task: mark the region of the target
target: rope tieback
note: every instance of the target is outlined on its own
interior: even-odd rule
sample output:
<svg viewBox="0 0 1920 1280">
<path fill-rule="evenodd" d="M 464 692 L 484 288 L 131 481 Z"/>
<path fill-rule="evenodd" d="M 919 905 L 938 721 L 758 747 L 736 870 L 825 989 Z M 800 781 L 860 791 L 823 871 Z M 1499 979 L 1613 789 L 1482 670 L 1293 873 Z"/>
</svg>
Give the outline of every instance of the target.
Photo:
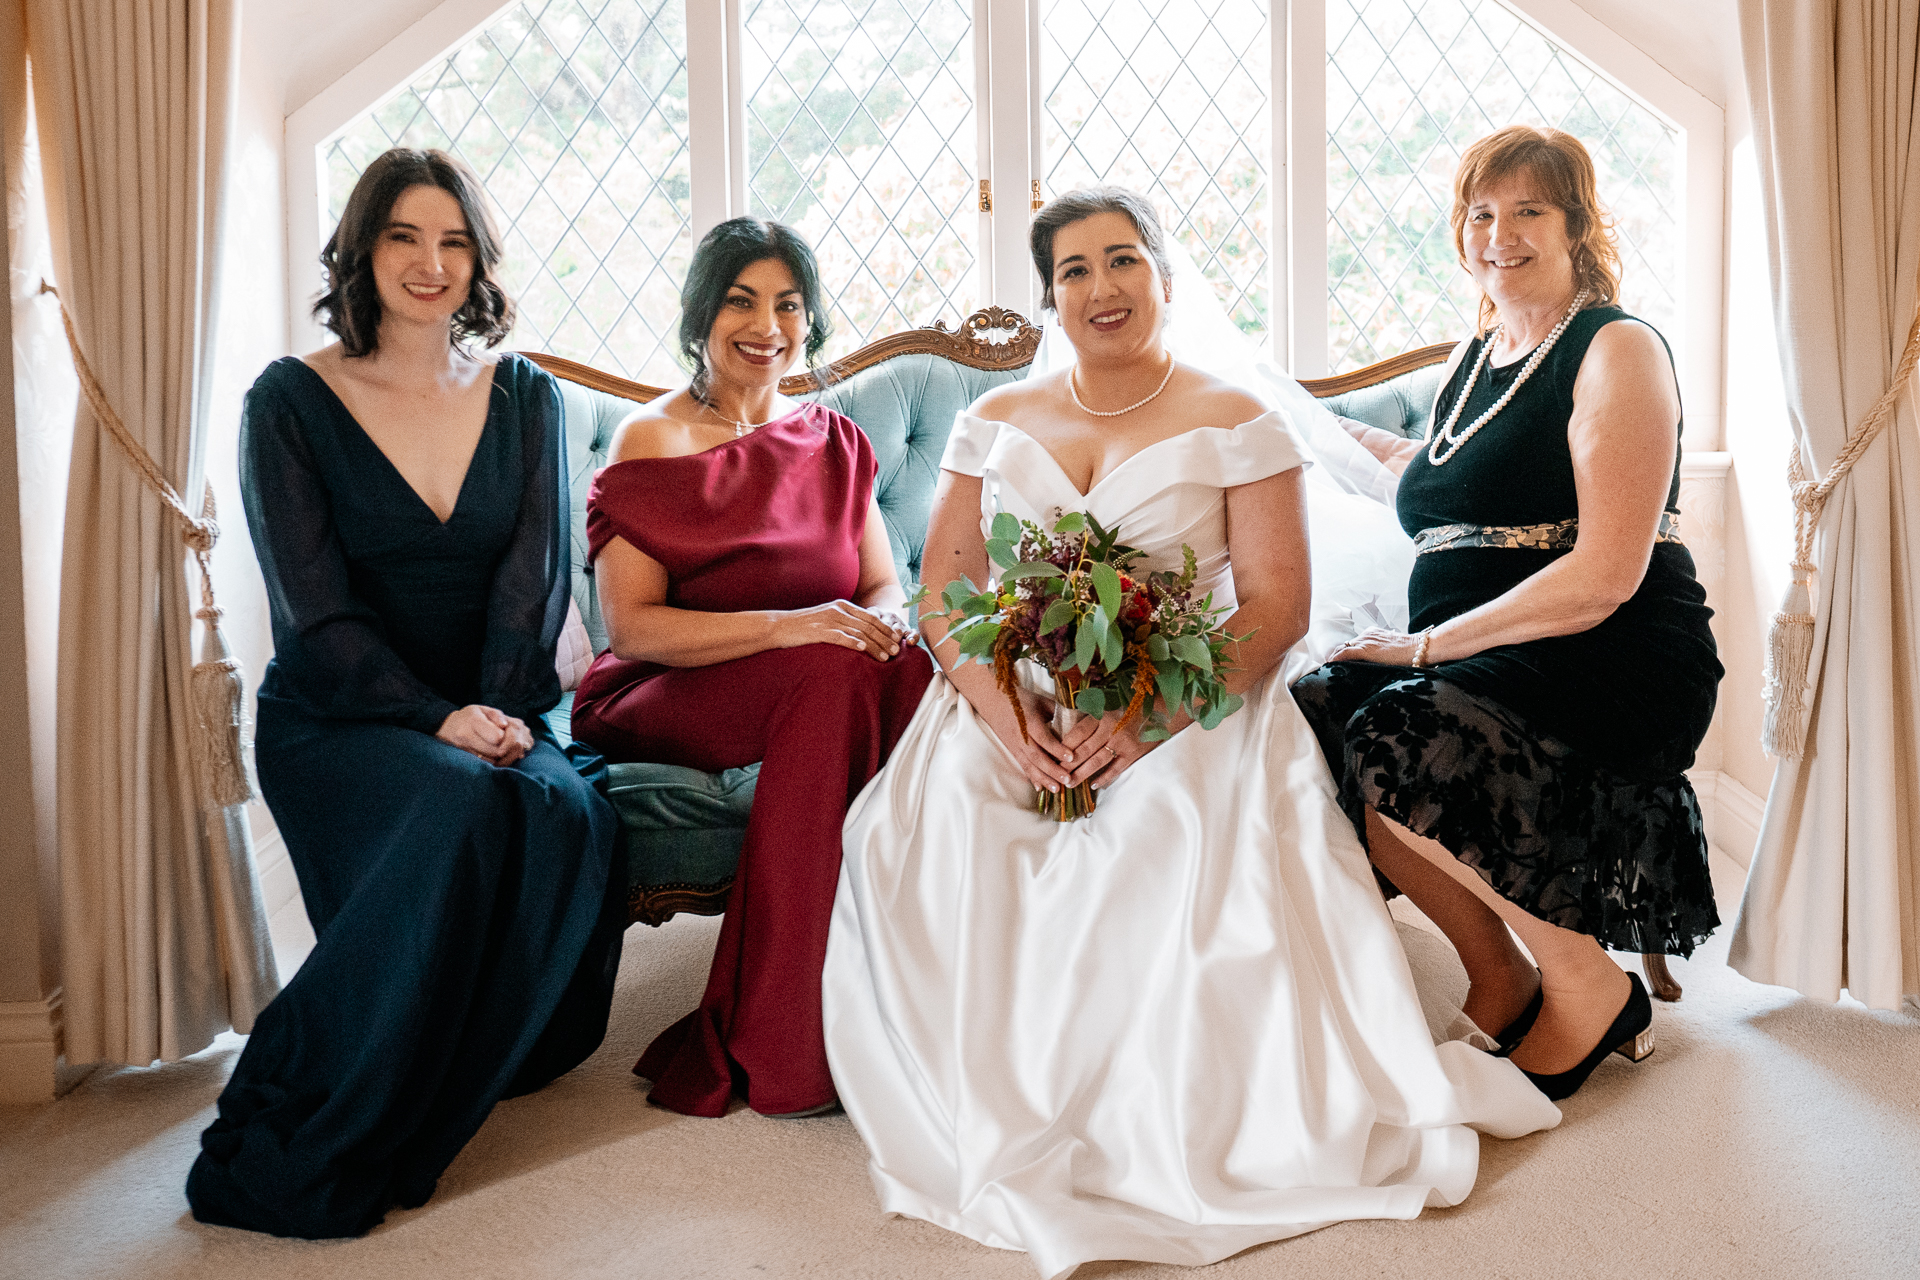
<svg viewBox="0 0 1920 1280">
<path fill-rule="evenodd" d="M 205 485 L 201 514 L 192 514 L 154 460 L 113 409 L 83 353 L 73 321 L 56 287 L 43 279 L 38 292 L 55 296 L 83 397 L 145 485 L 180 520 L 182 541 L 193 553 L 199 569 L 201 604 L 194 616 L 205 624 L 201 658 L 191 672 L 190 698 L 193 721 L 189 737 L 202 801 L 220 807 L 245 803 L 255 796 L 245 749 L 245 675 L 242 665 L 229 651 L 217 623 L 222 614 L 215 599 L 210 557 L 219 536 L 215 498 L 210 481 Z"/>
<path fill-rule="evenodd" d="M 1816 482 L 1808 476 L 1799 444 L 1791 448 L 1788 466 L 1789 490 L 1794 507 L 1795 551 L 1790 582 L 1769 627 L 1762 748 L 1776 757 L 1800 757 L 1804 752 L 1810 709 L 1805 703 L 1815 624 L 1812 581 L 1816 572 L 1813 543 L 1826 501 L 1891 420 L 1901 393 L 1909 384 L 1920 361 L 1920 304 L 1918 300 L 1906 343 L 1890 384 L 1850 435 L 1824 478 Z"/>
</svg>

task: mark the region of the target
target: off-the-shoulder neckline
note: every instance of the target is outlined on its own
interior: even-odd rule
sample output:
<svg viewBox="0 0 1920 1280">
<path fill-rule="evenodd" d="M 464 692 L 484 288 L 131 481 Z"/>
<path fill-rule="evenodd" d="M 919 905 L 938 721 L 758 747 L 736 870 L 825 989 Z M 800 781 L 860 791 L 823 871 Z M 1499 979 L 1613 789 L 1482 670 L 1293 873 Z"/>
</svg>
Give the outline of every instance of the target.
<svg viewBox="0 0 1920 1280">
<path fill-rule="evenodd" d="M 720 451 L 744 446 L 772 428 L 783 427 L 792 420 L 808 415 L 810 410 L 821 409 L 829 413 L 833 411 L 815 401 L 802 401 L 791 411 L 760 425 L 750 432 L 727 439 L 693 453 L 660 457 L 631 458 L 608 463 L 602 471 L 630 464 L 667 463 L 707 457 Z"/>
<path fill-rule="evenodd" d="M 1046 457 L 1071 490 L 1085 501 L 1138 459 L 1165 445 L 1198 437 L 1203 433 L 1233 434 L 1271 418 L 1285 419 L 1278 409 L 1269 409 L 1255 417 L 1232 427 L 1197 427 L 1151 443 L 1124 458 L 1086 490 L 1082 491 L 1058 460 L 1045 445 L 1023 429 L 1002 419 L 984 418 L 963 411 L 960 416 L 976 422 L 1012 431 L 1027 441 Z"/>
</svg>

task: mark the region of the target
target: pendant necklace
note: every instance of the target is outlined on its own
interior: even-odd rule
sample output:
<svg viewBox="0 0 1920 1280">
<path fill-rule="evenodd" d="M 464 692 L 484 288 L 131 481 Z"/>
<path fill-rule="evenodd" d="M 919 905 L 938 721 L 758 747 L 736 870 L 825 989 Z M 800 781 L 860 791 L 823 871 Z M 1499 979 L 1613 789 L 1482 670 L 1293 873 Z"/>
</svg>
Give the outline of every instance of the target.
<svg viewBox="0 0 1920 1280">
<path fill-rule="evenodd" d="M 1111 417 L 1120 416 L 1143 407 L 1158 397 L 1169 383 L 1177 364 L 1169 353 L 1167 372 L 1153 392 L 1141 400 L 1120 410 L 1108 411 L 1098 411 L 1090 409 L 1080 398 L 1075 383 L 1077 364 L 1069 370 L 1069 391 L 1074 403 L 1084 412 L 1092 416 L 1101 417 Z"/>
<path fill-rule="evenodd" d="M 735 431 L 735 438 L 738 439 L 766 424 L 765 422 L 759 423 L 747 423 L 732 418 L 722 413 L 710 402 L 702 398 L 701 402 L 703 407 L 725 422 L 733 426 Z"/>
<path fill-rule="evenodd" d="M 1544 360 L 1581 309 L 1591 291 L 1582 288 L 1575 296 L 1569 309 L 1543 342 L 1533 352 L 1514 381 L 1491 407 L 1474 420 L 1465 431 L 1456 435 L 1455 427 L 1496 340 L 1504 329 L 1504 321 L 1487 335 L 1466 382 L 1445 423 L 1430 437 L 1428 455 L 1431 465 L 1438 467 L 1450 460 L 1466 442 L 1501 411 Z M 1442 453 L 1442 445 L 1451 446 Z"/>
</svg>

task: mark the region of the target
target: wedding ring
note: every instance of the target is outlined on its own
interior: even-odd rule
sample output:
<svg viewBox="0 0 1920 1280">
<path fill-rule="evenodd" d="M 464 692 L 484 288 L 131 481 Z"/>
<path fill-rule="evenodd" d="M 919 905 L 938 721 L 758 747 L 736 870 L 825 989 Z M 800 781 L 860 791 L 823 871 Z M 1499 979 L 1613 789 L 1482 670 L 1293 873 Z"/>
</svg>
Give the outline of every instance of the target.
<svg viewBox="0 0 1920 1280">
<path fill-rule="evenodd" d="M 1109 754 L 1110 762 L 1117 759 L 1117 753 L 1114 752 L 1110 745 L 1106 745 L 1105 748 Z"/>
</svg>

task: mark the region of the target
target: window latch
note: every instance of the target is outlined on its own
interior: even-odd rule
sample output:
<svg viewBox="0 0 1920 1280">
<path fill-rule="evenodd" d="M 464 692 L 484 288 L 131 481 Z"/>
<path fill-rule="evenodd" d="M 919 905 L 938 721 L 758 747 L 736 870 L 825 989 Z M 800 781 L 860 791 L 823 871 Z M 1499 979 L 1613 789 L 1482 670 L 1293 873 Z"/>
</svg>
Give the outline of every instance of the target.
<svg viewBox="0 0 1920 1280">
<path fill-rule="evenodd" d="M 1042 196 L 1042 187 L 1041 180 L 1036 178 L 1031 181 L 1031 211 L 1037 211 L 1043 208 L 1045 203 Z"/>
<path fill-rule="evenodd" d="M 980 179 L 979 184 L 978 207 L 979 212 L 991 214 L 993 208 L 991 182 L 987 179 Z"/>
</svg>

